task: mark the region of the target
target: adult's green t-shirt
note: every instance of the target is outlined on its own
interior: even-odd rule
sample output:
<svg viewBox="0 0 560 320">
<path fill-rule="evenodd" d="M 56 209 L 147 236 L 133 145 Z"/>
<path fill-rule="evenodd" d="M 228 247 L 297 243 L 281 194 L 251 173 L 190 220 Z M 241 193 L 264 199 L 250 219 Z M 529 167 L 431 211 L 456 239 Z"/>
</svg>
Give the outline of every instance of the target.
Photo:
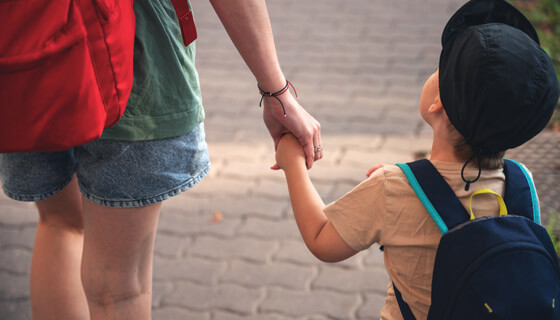
<svg viewBox="0 0 560 320">
<path fill-rule="evenodd" d="M 114 126 L 105 129 L 101 139 L 125 140 L 133 141 L 158 139 L 178 136 L 190 131 L 203 121 L 204 117 L 198 74 L 195 68 L 195 42 L 186 47 L 183 43 L 177 17 L 172 4 L 171 0 L 134 0 L 134 9 L 136 16 L 136 30 L 134 50 L 133 88 L 124 115 Z"/>
</svg>

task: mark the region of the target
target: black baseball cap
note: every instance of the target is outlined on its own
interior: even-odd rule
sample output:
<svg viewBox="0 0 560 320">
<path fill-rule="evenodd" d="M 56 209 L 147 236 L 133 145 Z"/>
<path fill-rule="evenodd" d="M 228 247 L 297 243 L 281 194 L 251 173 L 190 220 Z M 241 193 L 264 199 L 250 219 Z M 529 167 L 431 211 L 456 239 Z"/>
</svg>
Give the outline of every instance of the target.
<svg viewBox="0 0 560 320">
<path fill-rule="evenodd" d="M 519 146 L 532 138 L 541 131 L 549 122 L 560 95 L 558 79 L 549 57 L 540 45 L 537 33 L 525 16 L 513 6 L 504 0 L 471 0 L 458 10 L 447 23 L 442 35 L 442 50 L 439 63 L 439 78 L 440 98 L 450 121 L 466 140 L 475 150 L 490 153 L 503 151 Z"/>
</svg>

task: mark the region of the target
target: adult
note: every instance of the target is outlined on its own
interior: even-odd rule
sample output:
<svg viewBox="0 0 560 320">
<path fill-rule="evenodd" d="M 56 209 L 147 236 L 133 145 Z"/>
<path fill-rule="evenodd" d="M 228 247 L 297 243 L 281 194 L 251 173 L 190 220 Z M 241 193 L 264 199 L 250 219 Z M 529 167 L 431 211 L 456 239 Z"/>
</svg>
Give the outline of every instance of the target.
<svg viewBox="0 0 560 320">
<path fill-rule="evenodd" d="M 194 44 L 184 47 L 175 11 L 170 0 L 136 0 L 134 6 L 137 21 L 134 64 L 134 84 L 125 115 L 116 125 L 105 130 L 101 139 L 61 152 L 0 154 L 0 176 L 6 195 L 18 201 L 36 201 L 39 217 L 31 268 L 31 304 L 34 319 L 149 319 L 151 310 L 153 253 L 157 222 L 162 201 L 191 187 L 207 174 L 209 163 L 203 123 L 204 115 L 197 72 L 194 63 Z M 262 92 L 280 92 L 288 83 L 279 66 L 265 0 L 210 0 L 232 41 L 255 77 Z M 292 132 L 304 146 L 308 168 L 323 156 L 319 123 L 303 109 L 287 89 L 276 97 L 265 95 L 263 99 L 263 119 L 276 145 L 283 133 Z"/>
</svg>

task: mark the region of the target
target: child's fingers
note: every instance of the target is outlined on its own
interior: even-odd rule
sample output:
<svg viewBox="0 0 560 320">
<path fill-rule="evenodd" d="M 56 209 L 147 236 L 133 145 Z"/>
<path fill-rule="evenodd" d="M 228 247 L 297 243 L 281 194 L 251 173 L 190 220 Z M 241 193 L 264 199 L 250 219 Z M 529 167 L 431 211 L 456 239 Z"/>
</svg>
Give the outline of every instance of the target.
<svg viewBox="0 0 560 320">
<path fill-rule="evenodd" d="M 366 176 L 369 178 L 371 174 L 377 170 L 378 169 L 383 167 L 383 164 L 378 164 L 372 167 L 367 171 Z"/>
</svg>

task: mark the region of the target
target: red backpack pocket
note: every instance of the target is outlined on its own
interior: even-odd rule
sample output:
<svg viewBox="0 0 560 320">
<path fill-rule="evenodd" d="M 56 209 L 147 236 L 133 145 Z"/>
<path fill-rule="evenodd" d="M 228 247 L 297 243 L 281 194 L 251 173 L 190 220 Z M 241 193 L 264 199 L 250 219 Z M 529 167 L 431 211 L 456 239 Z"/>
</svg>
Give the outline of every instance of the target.
<svg viewBox="0 0 560 320">
<path fill-rule="evenodd" d="M 132 38 L 125 44 L 121 45 L 120 51 L 129 51 L 125 55 L 115 48 L 112 60 L 103 27 L 106 23 L 98 19 L 101 15 L 92 1 L 59 0 L 53 1 L 34 0 L 0 1 L 0 89 L 0 152 L 53 151 L 64 150 L 93 140 L 99 137 L 109 121 L 113 124 L 121 116 L 132 85 L 132 64 L 134 29 L 134 17 L 131 1 L 127 20 L 120 23 L 129 25 L 127 37 Z M 94 20 L 81 13 L 93 9 Z M 116 89 L 103 90 L 104 86 Z M 128 3 L 122 0 L 116 3 Z M 114 69 L 121 72 L 116 75 Z"/>
</svg>

